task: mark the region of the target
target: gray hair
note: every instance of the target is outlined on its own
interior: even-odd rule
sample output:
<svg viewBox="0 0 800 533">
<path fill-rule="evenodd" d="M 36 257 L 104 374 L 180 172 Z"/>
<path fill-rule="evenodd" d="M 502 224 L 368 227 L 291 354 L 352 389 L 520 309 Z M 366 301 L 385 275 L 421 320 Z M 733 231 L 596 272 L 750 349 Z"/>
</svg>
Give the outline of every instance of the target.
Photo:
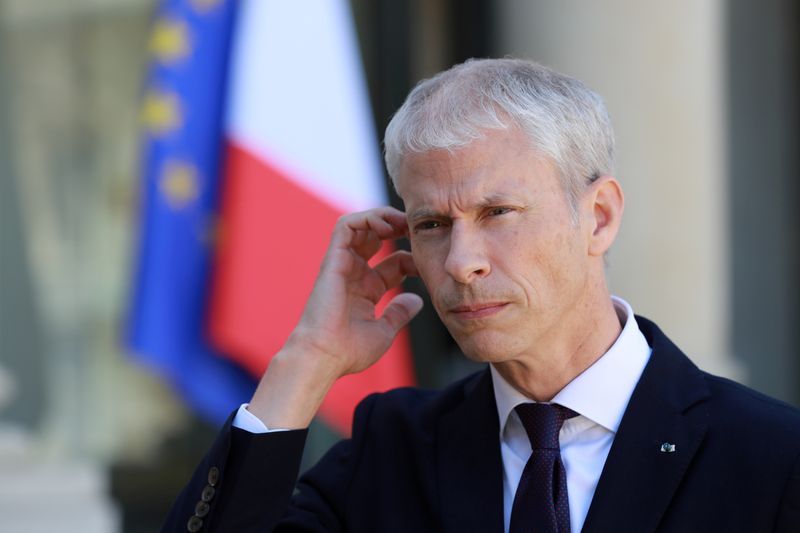
<svg viewBox="0 0 800 533">
<path fill-rule="evenodd" d="M 439 149 L 454 150 L 482 137 L 485 131 L 518 127 L 527 135 L 535 149 L 552 160 L 557 168 L 575 216 L 578 197 L 584 186 L 602 175 L 613 174 L 614 158 L 614 137 L 609 116 L 601 97 L 578 80 L 531 61 L 507 58 L 503 59 L 472 59 L 418 83 L 389 123 L 384 140 L 386 165 L 395 187 L 404 155 Z"/>
</svg>

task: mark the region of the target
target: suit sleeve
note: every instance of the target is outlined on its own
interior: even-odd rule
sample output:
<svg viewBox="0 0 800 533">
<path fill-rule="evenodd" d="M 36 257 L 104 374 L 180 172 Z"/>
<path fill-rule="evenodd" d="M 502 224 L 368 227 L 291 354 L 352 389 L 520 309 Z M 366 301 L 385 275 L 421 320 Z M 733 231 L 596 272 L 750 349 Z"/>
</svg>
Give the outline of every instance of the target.
<svg viewBox="0 0 800 533">
<path fill-rule="evenodd" d="M 776 533 L 796 533 L 800 527 L 800 454 L 795 460 L 794 467 L 788 478 L 781 500 L 778 517 L 775 530 Z"/>
<path fill-rule="evenodd" d="M 256 434 L 231 426 L 232 416 L 174 504 L 162 529 L 162 533 L 175 533 L 184 531 L 255 533 L 286 532 L 342 532 L 348 503 L 348 490 L 359 462 L 369 418 L 376 395 L 372 395 L 360 403 L 355 412 L 352 438 L 338 443 L 312 468 L 297 481 L 298 471 L 308 430 L 296 430 Z"/>
<path fill-rule="evenodd" d="M 332 447 L 317 464 L 300 477 L 291 503 L 275 532 L 339 533 L 345 531 L 347 524 L 358 519 L 350 512 L 352 482 L 363 456 L 363 450 L 369 431 L 371 414 L 378 395 L 374 394 L 364 399 L 356 408 L 354 415 L 352 438 L 341 441 Z"/>
<path fill-rule="evenodd" d="M 278 521 L 285 513 L 292 495 L 308 430 L 285 431 L 258 435 L 231 426 L 231 416 L 212 446 L 173 505 L 162 528 L 162 533 L 230 531 L 266 533 L 273 530 Z"/>
</svg>

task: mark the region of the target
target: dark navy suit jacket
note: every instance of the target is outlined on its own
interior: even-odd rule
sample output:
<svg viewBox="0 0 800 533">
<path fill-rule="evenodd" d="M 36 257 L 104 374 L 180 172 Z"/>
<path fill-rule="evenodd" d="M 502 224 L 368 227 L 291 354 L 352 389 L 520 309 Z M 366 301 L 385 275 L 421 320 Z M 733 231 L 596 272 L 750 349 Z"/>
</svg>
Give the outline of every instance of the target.
<svg viewBox="0 0 800 533">
<path fill-rule="evenodd" d="M 316 466 L 295 482 L 307 431 L 291 431 L 254 436 L 227 424 L 170 512 L 163 531 L 185 531 L 194 514 L 193 530 L 232 532 L 304 531 L 393 532 L 503 532 L 502 471 L 498 420 L 490 374 L 487 369 L 440 391 L 401 389 L 368 397 L 356 410 L 352 438 L 336 444 Z M 627 408 L 605 464 L 584 525 L 583 532 L 777 532 L 800 533 L 800 411 L 736 383 L 700 371 L 652 322 L 636 317 L 653 352 Z M 661 452 L 662 443 L 675 444 L 675 452 Z M 207 505 L 197 505 L 205 497 Z"/>
</svg>

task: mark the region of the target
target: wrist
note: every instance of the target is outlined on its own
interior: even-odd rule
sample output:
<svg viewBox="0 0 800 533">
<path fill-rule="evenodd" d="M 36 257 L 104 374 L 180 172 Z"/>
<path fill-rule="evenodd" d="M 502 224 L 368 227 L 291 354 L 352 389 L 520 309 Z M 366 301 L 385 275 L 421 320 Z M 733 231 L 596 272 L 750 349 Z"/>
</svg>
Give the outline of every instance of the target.
<svg viewBox="0 0 800 533">
<path fill-rule="evenodd" d="M 336 365 L 332 364 L 329 357 L 304 348 L 296 343 L 288 344 L 273 357 L 250 402 L 248 410 L 257 417 L 268 427 L 278 427 L 290 429 L 300 429 L 308 426 L 318 410 L 327 393 L 340 374 Z"/>
</svg>

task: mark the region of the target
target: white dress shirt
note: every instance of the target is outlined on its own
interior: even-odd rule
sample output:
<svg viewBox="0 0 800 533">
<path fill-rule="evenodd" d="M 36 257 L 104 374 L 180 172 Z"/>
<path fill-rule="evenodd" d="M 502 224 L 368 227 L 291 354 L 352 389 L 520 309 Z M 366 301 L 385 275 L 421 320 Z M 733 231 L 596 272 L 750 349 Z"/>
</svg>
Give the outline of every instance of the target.
<svg viewBox="0 0 800 533">
<path fill-rule="evenodd" d="M 616 311 L 623 328 L 617 340 L 602 357 L 563 388 L 551 401 L 576 411 L 579 415 L 565 421 L 559 435 L 562 460 L 566 470 L 570 512 L 571 530 L 576 532 L 581 530 L 603 467 L 622 417 L 634 389 L 651 354 L 651 349 L 639 329 L 630 305 L 620 298 L 612 297 Z M 514 496 L 525 465 L 532 451 L 529 439 L 514 409 L 516 405 L 532 401 L 514 388 L 490 365 L 500 425 L 500 436 L 503 467 L 504 525 L 508 533 Z M 255 434 L 283 430 L 267 428 L 262 421 L 246 409 L 247 404 L 242 404 L 231 424 Z"/>
<path fill-rule="evenodd" d="M 603 356 L 563 388 L 551 401 L 575 411 L 579 415 L 565 421 L 559 435 L 562 460 L 566 469 L 571 531 L 579 532 L 583 525 L 601 473 L 625 409 L 652 351 L 638 327 L 631 306 L 620 298 L 612 297 L 616 311 L 623 329 L 615 342 Z M 532 452 L 529 439 L 514 408 L 519 404 L 533 402 L 511 386 L 494 368 L 490 365 L 500 424 L 500 437 L 503 468 L 504 526 L 508 533 L 512 507 L 517 487 L 525 465 Z"/>
</svg>

